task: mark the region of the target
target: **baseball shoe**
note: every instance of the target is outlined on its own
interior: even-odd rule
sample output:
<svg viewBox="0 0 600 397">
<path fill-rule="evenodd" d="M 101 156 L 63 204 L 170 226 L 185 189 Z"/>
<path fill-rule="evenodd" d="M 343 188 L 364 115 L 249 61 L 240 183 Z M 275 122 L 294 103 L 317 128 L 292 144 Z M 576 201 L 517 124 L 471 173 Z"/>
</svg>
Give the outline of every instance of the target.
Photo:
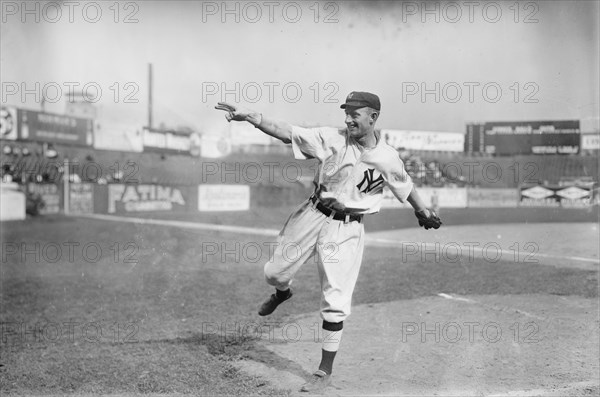
<svg viewBox="0 0 600 397">
<path fill-rule="evenodd" d="M 317 370 L 312 376 L 310 380 L 301 387 L 300 392 L 310 392 L 312 393 L 321 391 L 331 384 L 331 375 L 321 370 Z"/>
<path fill-rule="evenodd" d="M 258 313 L 261 316 L 265 316 L 269 315 L 274 312 L 277 307 L 282 303 L 287 300 L 291 298 L 293 294 L 290 288 L 289 292 L 288 297 L 284 299 L 280 299 L 276 294 L 272 294 L 261 306 Z"/>
</svg>

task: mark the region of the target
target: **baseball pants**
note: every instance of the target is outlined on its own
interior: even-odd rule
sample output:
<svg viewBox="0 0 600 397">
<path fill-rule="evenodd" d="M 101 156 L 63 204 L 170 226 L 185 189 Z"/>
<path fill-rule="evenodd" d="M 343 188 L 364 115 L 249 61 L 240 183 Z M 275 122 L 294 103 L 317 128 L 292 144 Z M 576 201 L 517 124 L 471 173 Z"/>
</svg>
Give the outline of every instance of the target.
<svg viewBox="0 0 600 397">
<path fill-rule="evenodd" d="M 351 299 L 361 266 L 364 244 L 364 226 L 362 222 L 347 222 L 335 220 L 317 210 L 310 201 L 306 201 L 290 215 L 278 237 L 273 255 L 263 268 L 267 283 L 282 291 L 288 289 L 296 273 L 303 264 L 312 257 L 316 255 L 321 288 L 321 318 L 326 321 L 336 323 L 344 320 L 351 312 Z"/>
</svg>

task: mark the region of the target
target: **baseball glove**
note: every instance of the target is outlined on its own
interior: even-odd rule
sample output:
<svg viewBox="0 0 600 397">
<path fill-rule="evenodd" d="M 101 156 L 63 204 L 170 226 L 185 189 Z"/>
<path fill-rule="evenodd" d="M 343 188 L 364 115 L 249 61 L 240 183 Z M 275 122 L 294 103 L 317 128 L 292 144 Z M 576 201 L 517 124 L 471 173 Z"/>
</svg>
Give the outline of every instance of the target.
<svg viewBox="0 0 600 397">
<path fill-rule="evenodd" d="M 431 209 L 426 209 L 419 211 L 415 211 L 415 214 L 418 220 L 420 226 L 424 227 L 427 230 L 431 228 L 438 229 L 442 224 L 441 220 L 437 214 Z"/>
</svg>

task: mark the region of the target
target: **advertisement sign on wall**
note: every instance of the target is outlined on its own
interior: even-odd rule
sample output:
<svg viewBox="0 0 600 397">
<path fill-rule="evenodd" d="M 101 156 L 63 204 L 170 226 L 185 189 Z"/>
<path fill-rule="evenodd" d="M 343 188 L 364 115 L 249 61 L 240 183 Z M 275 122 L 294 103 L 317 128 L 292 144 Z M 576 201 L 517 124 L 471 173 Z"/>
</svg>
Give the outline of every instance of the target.
<svg viewBox="0 0 600 397">
<path fill-rule="evenodd" d="M 510 189 L 488 188 L 484 189 L 480 188 L 469 188 L 467 191 L 468 207 L 483 207 L 490 208 L 513 207 L 517 207 L 519 199 L 518 191 L 515 189 Z"/>
<path fill-rule="evenodd" d="M 142 138 L 144 151 L 155 151 L 177 153 L 197 156 L 200 152 L 200 138 L 197 133 L 187 133 L 175 131 L 166 131 L 144 128 Z"/>
<path fill-rule="evenodd" d="M 153 212 L 170 211 L 185 211 L 187 202 L 183 188 L 174 186 L 147 184 L 108 184 L 108 213 L 121 213 L 142 212 L 149 211 Z"/>
<path fill-rule="evenodd" d="M 0 139 L 12 140 L 16 140 L 18 137 L 18 128 L 17 109 L 13 107 L 6 107 L 2 106 L 0 109 Z"/>
<path fill-rule="evenodd" d="M 585 134 L 582 134 L 581 139 L 581 149 L 584 150 L 600 150 L 600 134 L 596 133 L 589 133 Z"/>
<path fill-rule="evenodd" d="M 44 184 L 34 183 L 29 183 L 27 188 L 29 192 L 35 194 L 39 194 L 44 202 L 44 206 L 39 210 L 40 214 L 57 214 L 60 210 L 60 194 L 58 186 L 55 184 L 48 183 Z"/>
<path fill-rule="evenodd" d="M 511 122 L 489 122 L 477 124 L 468 124 L 465 140 L 465 149 L 467 153 L 484 153 L 498 155 L 539 154 L 577 154 L 580 150 L 581 138 L 579 120 L 564 120 L 560 121 L 533 121 Z"/>
<path fill-rule="evenodd" d="M 93 121 L 89 119 L 78 118 L 69 116 L 28 110 L 18 109 L 19 129 L 19 138 L 25 140 L 83 146 L 93 146 Z"/>
<path fill-rule="evenodd" d="M 89 214 L 93 213 L 94 205 L 94 185 L 90 183 L 73 183 L 69 185 L 69 212 L 75 214 Z"/>
<path fill-rule="evenodd" d="M 532 186 L 530 187 L 521 187 L 520 192 L 520 206 L 547 207 L 583 207 L 591 204 L 592 192 L 591 187 L 573 186 L 564 187 L 554 186 Z"/>
<path fill-rule="evenodd" d="M 198 211 L 242 211 L 249 210 L 250 206 L 250 187 L 247 185 L 198 185 Z"/>
<path fill-rule="evenodd" d="M 415 131 L 405 130 L 391 130 L 383 129 L 380 134 L 388 144 L 397 149 L 402 148 L 408 150 L 431 151 L 454 152 L 463 152 L 464 148 L 464 141 L 465 137 L 463 133 L 447 132 Z"/>
</svg>

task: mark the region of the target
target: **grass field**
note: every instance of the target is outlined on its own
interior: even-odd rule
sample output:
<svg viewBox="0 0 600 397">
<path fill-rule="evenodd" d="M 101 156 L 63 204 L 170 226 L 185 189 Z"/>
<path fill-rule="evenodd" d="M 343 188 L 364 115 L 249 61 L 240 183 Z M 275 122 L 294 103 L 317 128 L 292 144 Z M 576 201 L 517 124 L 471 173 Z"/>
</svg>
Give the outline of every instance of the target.
<svg viewBox="0 0 600 397">
<path fill-rule="evenodd" d="M 1 310 L 2 333 L 0 367 L 0 390 L 3 394 L 112 394 L 287 395 L 291 392 L 265 379 L 240 370 L 239 362 L 289 363 L 271 351 L 265 352 L 257 340 L 242 334 L 236 325 L 266 321 L 256 315 L 256 307 L 271 291 L 263 280 L 262 267 L 268 256 L 268 244 L 272 237 L 56 216 L 4 223 L 2 227 Z M 405 302 L 433 297 L 442 292 L 465 296 L 552 296 L 598 299 L 598 271 L 505 260 L 499 262 L 458 260 L 423 261 L 417 258 L 400 259 L 396 248 L 367 246 L 353 305 Z M 309 262 L 300 271 L 294 284 L 296 293 L 293 302 L 283 306 L 267 320 L 280 323 L 299 314 L 315 312 L 319 305 L 318 279 L 315 265 Z M 275 211 L 258 218 L 259 214 L 228 219 L 221 216 L 219 223 L 279 228 L 287 214 Z M 502 211 L 487 210 L 474 218 L 476 223 L 505 218 Z M 597 212 L 591 212 L 587 219 L 597 223 Z M 215 327 L 227 334 L 211 332 Z M 530 211 L 533 220 L 540 216 Z"/>
</svg>

